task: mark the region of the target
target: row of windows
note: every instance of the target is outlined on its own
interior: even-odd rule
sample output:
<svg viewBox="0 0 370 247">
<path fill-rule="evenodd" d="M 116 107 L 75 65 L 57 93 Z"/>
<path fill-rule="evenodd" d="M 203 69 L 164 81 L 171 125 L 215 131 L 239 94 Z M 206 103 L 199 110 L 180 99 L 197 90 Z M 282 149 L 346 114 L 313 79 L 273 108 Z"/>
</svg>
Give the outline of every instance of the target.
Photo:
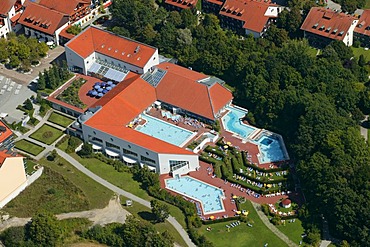
<svg viewBox="0 0 370 247">
<path fill-rule="evenodd" d="M 156 163 L 155 160 L 149 158 L 144 156 L 141 156 L 141 161 L 148 162 L 155 164 Z"/>
<path fill-rule="evenodd" d="M 170 165 L 170 171 L 174 171 L 181 168 L 185 166 L 189 166 L 189 161 L 183 161 L 175 160 L 171 160 L 169 161 Z"/>
</svg>

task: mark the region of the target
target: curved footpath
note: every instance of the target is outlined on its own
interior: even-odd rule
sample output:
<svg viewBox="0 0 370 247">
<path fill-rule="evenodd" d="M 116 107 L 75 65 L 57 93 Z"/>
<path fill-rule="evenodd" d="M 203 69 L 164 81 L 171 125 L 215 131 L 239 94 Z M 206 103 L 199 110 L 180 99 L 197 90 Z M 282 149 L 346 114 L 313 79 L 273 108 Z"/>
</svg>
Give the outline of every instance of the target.
<svg viewBox="0 0 370 247">
<path fill-rule="evenodd" d="M 260 205 L 252 201 L 251 202 L 252 204 L 257 213 L 264 224 L 278 237 L 283 241 L 290 247 L 294 247 L 299 246 L 293 242 L 284 234 L 277 228 L 272 224 L 270 222 L 266 215 L 261 211 L 260 206 Z"/>
<path fill-rule="evenodd" d="M 57 153 L 80 171 L 102 185 L 106 187 L 119 195 L 122 195 L 147 207 L 151 208 L 150 206 L 150 202 L 145 200 L 130 193 L 126 191 L 121 189 L 105 180 L 89 170 L 68 154 L 57 148 L 56 149 Z M 182 227 L 174 217 L 170 216 L 167 220 L 177 230 L 188 246 L 193 247 L 197 246 L 191 241 L 191 240 L 184 228 Z"/>
</svg>

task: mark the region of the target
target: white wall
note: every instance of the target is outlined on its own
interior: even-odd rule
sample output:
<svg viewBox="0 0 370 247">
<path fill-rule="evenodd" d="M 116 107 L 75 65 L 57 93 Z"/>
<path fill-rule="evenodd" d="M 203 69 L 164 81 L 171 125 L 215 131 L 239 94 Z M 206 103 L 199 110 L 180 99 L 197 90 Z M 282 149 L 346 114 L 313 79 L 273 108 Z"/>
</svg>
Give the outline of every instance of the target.
<svg viewBox="0 0 370 247">
<path fill-rule="evenodd" d="M 67 46 L 65 46 L 65 51 L 67 63 L 68 67 L 71 68 L 74 66 L 76 66 L 82 68 L 86 70 L 85 66 L 84 59 L 72 50 Z"/>
<path fill-rule="evenodd" d="M 156 49 L 155 53 L 153 55 L 149 60 L 146 65 L 145 65 L 143 69 L 143 73 L 145 73 L 151 68 L 154 66 L 159 64 L 159 58 L 158 49 Z"/>
<path fill-rule="evenodd" d="M 351 25 L 344 39 L 343 40 L 344 44 L 348 46 L 352 46 L 353 44 L 353 33 L 356 26 L 358 22 L 358 20 L 354 20 Z"/>
<path fill-rule="evenodd" d="M 170 166 L 169 161 L 172 160 L 185 161 L 189 161 L 189 168 L 187 169 L 181 169 L 182 174 L 186 174 L 190 171 L 195 171 L 196 169 L 199 165 L 198 155 L 188 155 L 170 154 L 159 154 L 159 161 L 161 165 L 160 168 L 159 173 L 161 174 L 165 174 L 170 172 Z"/>
<path fill-rule="evenodd" d="M 59 35 L 62 30 L 68 26 L 68 22 L 66 22 L 66 23 L 56 30 L 55 33 L 56 38 L 55 43 L 57 45 L 59 45 Z"/>
<path fill-rule="evenodd" d="M 94 51 L 93 53 L 88 56 L 88 57 L 84 59 L 84 72 L 83 72 L 86 76 L 87 72 L 87 71 L 92 65 L 95 62 L 96 58 L 96 54 Z"/>
</svg>

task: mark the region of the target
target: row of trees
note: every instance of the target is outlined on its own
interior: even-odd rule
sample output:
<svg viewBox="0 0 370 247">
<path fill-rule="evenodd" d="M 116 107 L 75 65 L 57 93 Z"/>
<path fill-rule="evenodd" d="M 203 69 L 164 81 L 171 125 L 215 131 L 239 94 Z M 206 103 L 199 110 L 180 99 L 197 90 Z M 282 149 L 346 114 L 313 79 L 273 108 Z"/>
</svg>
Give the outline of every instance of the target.
<svg viewBox="0 0 370 247">
<path fill-rule="evenodd" d="M 235 88 L 234 102 L 249 109 L 251 113 L 248 117 L 254 120 L 259 127 L 273 130 L 283 135 L 291 156 L 295 160 L 298 174 L 305 189 L 306 203 L 302 210 L 301 216 L 308 230 L 315 233 L 322 225 L 322 215 L 328 220 L 331 233 L 337 237 L 349 240 L 353 246 L 365 246 L 370 241 L 368 233 L 370 216 L 366 201 L 370 201 L 369 186 L 369 146 L 360 135 L 358 124 L 364 113 L 370 113 L 370 88 L 366 63 L 357 61 L 351 50 L 341 42 L 335 42 L 323 49 L 320 56 L 315 56 L 307 42 L 293 33 L 299 26 L 299 11 L 284 14 L 288 16 L 295 16 L 296 22 L 286 18 L 270 29 L 266 39 L 255 39 L 249 36 L 242 38 L 227 30 L 222 29 L 216 16 L 212 15 L 204 15 L 198 24 L 192 17 L 185 20 L 184 16 L 193 14 L 189 11 L 177 12 L 168 12 L 161 7 L 157 8 L 151 0 L 139 1 L 115 0 L 111 10 L 115 24 L 113 31 L 158 47 L 161 53 L 178 58 L 181 65 L 209 74 L 221 77 L 231 86 Z"/>
<path fill-rule="evenodd" d="M 63 60 L 61 63 L 57 64 L 53 64 L 52 67 L 47 70 L 46 69 L 42 72 L 39 72 L 39 77 L 37 87 L 38 90 L 52 89 L 53 90 L 72 77 L 72 74 L 69 72 L 68 67 L 66 61 Z"/>
<path fill-rule="evenodd" d="M 8 67 L 13 68 L 19 68 L 23 71 L 29 71 L 32 65 L 38 64 L 41 58 L 45 57 L 49 48 L 44 42 L 40 43 L 34 38 L 27 38 L 23 35 L 16 36 L 14 33 L 10 33 L 7 39 L 4 38 L 0 38 L 0 61 L 5 62 Z"/>
</svg>

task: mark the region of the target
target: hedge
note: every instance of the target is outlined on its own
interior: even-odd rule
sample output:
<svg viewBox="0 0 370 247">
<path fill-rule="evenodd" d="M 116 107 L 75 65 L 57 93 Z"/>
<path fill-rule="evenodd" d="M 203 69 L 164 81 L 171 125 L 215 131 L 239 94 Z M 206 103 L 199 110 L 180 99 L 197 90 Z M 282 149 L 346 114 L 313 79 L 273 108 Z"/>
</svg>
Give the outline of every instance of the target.
<svg viewBox="0 0 370 247">
<path fill-rule="evenodd" d="M 235 216 L 231 217 L 223 218 L 212 220 L 208 220 L 204 221 L 203 219 L 202 223 L 205 225 L 207 225 L 216 223 L 227 222 L 231 221 L 240 220 L 240 216 Z"/>
</svg>

